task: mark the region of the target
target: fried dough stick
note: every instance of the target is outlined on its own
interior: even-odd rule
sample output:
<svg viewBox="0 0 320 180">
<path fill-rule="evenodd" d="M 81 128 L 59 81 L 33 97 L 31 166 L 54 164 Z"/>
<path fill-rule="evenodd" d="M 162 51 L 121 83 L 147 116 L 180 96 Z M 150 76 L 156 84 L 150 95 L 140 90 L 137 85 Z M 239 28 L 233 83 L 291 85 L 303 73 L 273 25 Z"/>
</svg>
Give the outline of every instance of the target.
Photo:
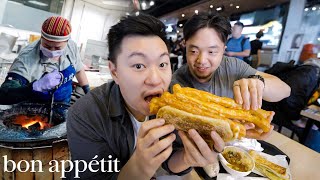
<svg viewBox="0 0 320 180">
<path fill-rule="evenodd" d="M 233 99 L 225 97 L 221 97 L 208 92 L 203 91 L 199 90 L 193 88 L 185 87 L 182 88 L 179 84 L 175 84 L 173 87 L 173 92 L 176 93 L 182 93 L 186 95 L 206 102 L 215 103 L 223 106 L 227 108 L 238 109 L 242 109 L 242 106 L 236 103 Z M 249 110 L 249 112 L 253 115 L 257 116 L 262 119 L 268 119 L 268 118 L 271 114 L 271 112 L 270 111 L 266 111 L 262 109 L 259 109 L 255 111 L 253 110 Z"/>
<path fill-rule="evenodd" d="M 245 126 L 237 122 L 235 122 L 227 118 L 219 116 L 217 111 L 216 111 L 211 108 L 206 107 L 196 102 L 188 100 L 189 99 L 178 99 L 176 95 L 170 94 L 169 92 L 165 92 L 160 98 L 157 97 L 152 99 L 150 103 L 150 112 L 156 114 L 160 108 L 166 105 L 168 105 L 177 109 L 185 111 L 193 114 L 198 115 L 206 116 L 214 118 L 228 121 L 232 130 L 232 131 L 235 136 L 234 138 L 236 138 L 240 139 L 240 138 L 245 136 L 246 135 L 246 131 Z"/>
<path fill-rule="evenodd" d="M 249 111 L 245 111 L 236 109 L 226 108 L 225 107 L 215 103 L 212 103 L 204 102 L 195 98 L 190 97 L 180 92 L 173 95 L 177 97 L 177 99 L 182 101 L 186 104 L 192 103 L 193 104 L 197 104 L 207 111 L 209 112 L 212 111 L 212 112 L 216 111 L 220 116 L 233 119 L 241 120 L 255 124 L 257 127 L 261 128 L 264 132 L 268 132 L 270 129 L 270 124 L 268 120 L 266 119 L 261 119 L 257 116 L 253 116 Z"/>
</svg>

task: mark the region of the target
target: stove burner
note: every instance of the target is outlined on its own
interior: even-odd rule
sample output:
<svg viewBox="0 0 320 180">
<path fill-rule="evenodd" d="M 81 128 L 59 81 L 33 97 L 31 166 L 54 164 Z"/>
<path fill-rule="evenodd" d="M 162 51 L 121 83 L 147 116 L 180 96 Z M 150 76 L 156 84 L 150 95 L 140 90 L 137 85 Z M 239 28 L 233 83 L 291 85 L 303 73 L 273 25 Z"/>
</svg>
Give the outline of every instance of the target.
<svg viewBox="0 0 320 180">
<path fill-rule="evenodd" d="M 50 109 L 50 105 L 46 104 L 23 103 L 15 105 L 10 109 L 5 110 L 2 112 L 0 112 L 0 142 L 32 142 L 44 140 L 60 138 L 66 136 L 66 122 L 65 122 L 68 105 L 64 104 L 54 104 L 53 109 L 53 114 L 52 123 L 50 126 L 48 122 L 48 117 Z"/>
<path fill-rule="evenodd" d="M 11 117 L 7 117 L 7 119 L 3 122 L 7 127 L 12 128 L 17 128 L 27 130 L 33 130 L 31 129 L 38 130 L 43 130 L 51 127 L 48 122 L 48 118 L 42 115 L 25 115 L 21 114 L 19 115 L 12 115 Z"/>
</svg>

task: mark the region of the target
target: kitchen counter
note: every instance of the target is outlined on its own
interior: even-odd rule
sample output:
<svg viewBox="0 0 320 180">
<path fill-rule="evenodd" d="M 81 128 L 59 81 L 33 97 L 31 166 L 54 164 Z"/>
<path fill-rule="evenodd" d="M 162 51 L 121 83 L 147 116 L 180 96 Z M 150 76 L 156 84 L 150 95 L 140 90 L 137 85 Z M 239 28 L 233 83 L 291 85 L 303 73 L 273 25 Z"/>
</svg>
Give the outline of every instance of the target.
<svg viewBox="0 0 320 180">
<path fill-rule="evenodd" d="M 110 82 L 108 81 L 112 81 L 112 77 L 110 73 L 106 73 L 102 74 L 98 72 L 85 71 L 86 74 L 89 82 L 90 87 L 93 88 L 100 86 L 105 83 Z M 76 82 L 77 82 L 76 78 L 74 77 L 73 81 Z"/>
</svg>

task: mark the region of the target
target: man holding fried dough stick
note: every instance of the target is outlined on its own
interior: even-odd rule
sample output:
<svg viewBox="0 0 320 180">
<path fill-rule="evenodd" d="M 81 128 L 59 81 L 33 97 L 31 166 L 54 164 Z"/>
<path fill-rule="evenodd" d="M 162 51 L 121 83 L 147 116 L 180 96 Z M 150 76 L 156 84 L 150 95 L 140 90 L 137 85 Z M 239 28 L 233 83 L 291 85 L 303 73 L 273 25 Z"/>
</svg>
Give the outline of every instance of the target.
<svg viewBox="0 0 320 180">
<path fill-rule="evenodd" d="M 72 161 L 80 160 L 88 163 L 94 160 L 99 162 L 103 159 L 120 161 L 117 165 L 119 171 L 107 172 L 94 168 L 95 172 L 87 170 L 78 174 L 81 179 L 151 179 L 160 165 L 171 174 L 183 175 L 190 172 L 192 166 L 204 166 L 217 160 L 217 153 L 213 152 L 199 134 L 195 131 L 191 132 L 193 141 L 183 137 L 184 149 L 172 145 L 176 138 L 173 125 L 165 125 L 164 119 L 157 119 L 149 120 L 150 111 L 149 104 L 152 98 L 160 96 L 168 89 L 172 77 L 168 48 L 166 42 L 165 25 L 154 17 L 140 14 L 139 16 L 129 16 L 121 20 L 109 30 L 108 36 L 109 54 L 110 59 L 109 64 L 110 71 L 114 81 L 103 85 L 94 89 L 75 103 L 68 111 L 67 128 L 68 143 L 71 153 Z M 212 131 L 210 136 L 216 150 L 221 151 L 224 147 L 224 143 L 216 132 Z M 70 179 L 76 178 L 76 171 L 68 175 Z M 81 163 L 79 169 L 84 169 Z"/>
<path fill-rule="evenodd" d="M 216 95 L 232 98 L 246 110 L 256 110 L 262 107 L 262 99 L 271 102 L 275 102 L 289 96 L 291 90 L 289 86 L 278 78 L 272 75 L 264 73 L 252 68 L 244 62 L 233 57 L 227 57 L 223 55 L 226 48 L 227 37 L 231 32 L 231 25 L 227 18 L 220 15 L 215 15 L 211 16 L 200 14 L 192 17 L 184 26 L 183 32 L 186 43 L 186 50 L 187 64 L 183 66 L 174 73 L 171 85 L 178 84 L 184 87 L 190 87 L 210 92 Z M 266 137 L 271 131 L 273 127 L 271 126 L 269 133 L 261 133 L 261 129 L 256 128 L 253 131 L 254 125 L 250 123 L 247 126 L 247 137 L 262 139 Z M 269 121 L 272 120 L 274 113 L 269 116 Z"/>
</svg>

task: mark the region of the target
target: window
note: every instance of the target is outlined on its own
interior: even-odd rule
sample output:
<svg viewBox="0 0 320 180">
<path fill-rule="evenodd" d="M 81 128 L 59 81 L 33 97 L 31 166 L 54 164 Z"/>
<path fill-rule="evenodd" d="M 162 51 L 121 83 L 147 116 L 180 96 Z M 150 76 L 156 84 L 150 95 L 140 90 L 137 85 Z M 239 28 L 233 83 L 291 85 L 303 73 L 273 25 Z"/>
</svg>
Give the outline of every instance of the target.
<svg viewBox="0 0 320 180">
<path fill-rule="evenodd" d="M 65 0 L 8 0 L 5 6 L 5 9 L 3 13 L 2 23 L 1 24 L 8 27 L 13 27 L 17 29 L 25 30 L 40 33 L 42 22 L 43 24 L 44 20 L 51 16 L 57 16 L 61 14 L 62 8 Z"/>
</svg>

